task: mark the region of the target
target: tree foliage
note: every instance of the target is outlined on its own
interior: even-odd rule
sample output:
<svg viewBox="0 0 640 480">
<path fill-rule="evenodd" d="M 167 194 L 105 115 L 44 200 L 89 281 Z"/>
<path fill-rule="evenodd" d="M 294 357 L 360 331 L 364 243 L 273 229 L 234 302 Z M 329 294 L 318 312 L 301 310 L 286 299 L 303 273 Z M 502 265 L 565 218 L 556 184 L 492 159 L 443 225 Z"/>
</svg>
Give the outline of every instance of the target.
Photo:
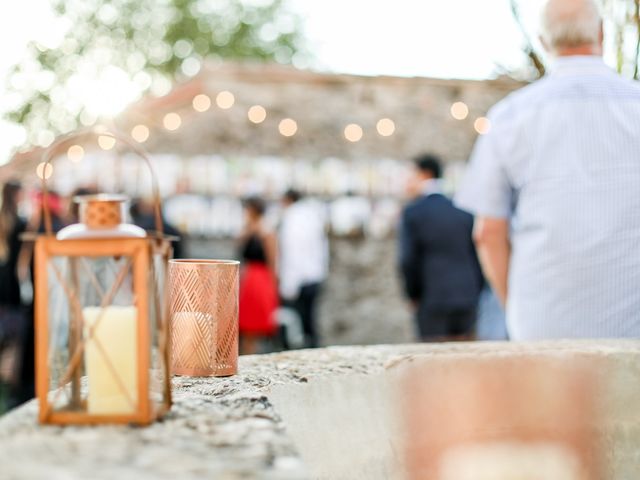
<svg viewBox="0 0 640 480">
<path fill-rule="evenodd" d="M 100 115 L 111 113 L 148 91 L 157 94 L 167 93 L 171 83 L 195 75 L 204 63 L 213 59 L 253 59 L 289 63 L 300 54 L 302 40 L 298 18 L 286 10 L 282 0 L 52 0 L 56 16 L 65 26 L 65 33 L 57 45 L 30 44 L 26 60 L 14 68 L 9 77 L 9 89 L 20 98 L 7 118 L 23 125 L 27 131 L 29 143 L 46 145 L 56 134 L 94 123 Z"/>
<path fill-rule="evenodd" d="M 640 0 L 603 0 L 603 11 L 607 20 L 613 39 L 612 43 L 616 61 L 616 67 L 618 71 L 637 80 L 639 76 L 640 46 Z"/>
<path fill-rule="evenodd" d="M 533 43 L 529 34 L 522 21 L 520 13 L 520 8 L 517 0 L 510 0 L 511 13 L 523 37 L 524 44 L 523 45 L 523 49 L 531 65 L 535 70 L 540 78 L 545 74 L 546 70 L 543 59 L 537 51 Z"/>
</svg>

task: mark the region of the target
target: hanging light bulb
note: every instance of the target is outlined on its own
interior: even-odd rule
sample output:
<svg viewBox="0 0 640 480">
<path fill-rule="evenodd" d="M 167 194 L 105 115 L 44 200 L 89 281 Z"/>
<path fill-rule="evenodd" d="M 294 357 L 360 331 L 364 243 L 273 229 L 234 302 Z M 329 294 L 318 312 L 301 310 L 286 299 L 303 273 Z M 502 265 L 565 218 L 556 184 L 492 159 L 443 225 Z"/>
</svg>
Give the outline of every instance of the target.
<svg viewBox="0 0 640 480">
<path fill-rule="evenodd" d="M 489 132 L 491 128 L 491 123 L 489 119 L 485 117 L 480 117 L 476 119 L 474 123 L 474 127 L 477 133 L 481 135 L 486 135 L 484 134 L 490 133 Z"/>
<path fill-rule="evenodd" d="M 463 102 L 454 102 L 451 107 L 451 114 L 454 119 L 459 120 L 463 120 L 467 118 L 469 113 L 469 109 L 467 105 Z"/>
<path fill-rule="evenodd" d="M 83 147 L 79 145 L 73 145 L 68 148 L 67 153 L 67 157 L 71 162 L 75 163 L 79 163 L 83 158 L 85 153 Z"/>
<path fill-rule="evenodd" d="M 295 135 L 298 129 L 297 122 L 290 118 L 284 118 L 279 124 L 279 130 L 282 135 L 286 137 L 290 137 Z"/>
<path fill-rule="evenodd" d="M 205 94 L 199 94 L 194 97 L 192 102 L 193 108 L 198 112 L 204 112 L 210 109 L 211 105 L 211 100 L 209 96 Z"/>
<path fill-rule="evenodd" d="M 345 127 L 344 131 L 344 135 L 347 140 L 351 142 L 357 142 L 362 139 L 363 135 L 363 131 L 361 127 L 357 124 L 350 124 Z"/>
<path fill-rule="evenodd" d="M 179 114 L 172 112 L 165 115 L 163 119 L 163 124 L 166 129 L 170 131 L 174 131 L 180 128 L 181 124 L 182 124 L 182 120 Z"/>
<path fill-rule="evenodd" d="M 259 105 L 253 105 L 248 111 L 248 119 L 253 123 L 257 124 L 262 123 L 266 119 L 267 113 L 265 108 Z"/>
<path fill-rule="evenodd" d="M 376 128 L 379 134 L 380 135 L 386 137 L 390 136 L 394 134 L 396 128 L 395 124 L 392 119 L 386 118 L 381 118 L 377 123 Z"/>
<path fill-rule="evenodd" d="M 131 133 L 132 138 L 139 143 L 143 143 L 147 141 L 150 135 L 149 128 L 145 125 L 140 124 L 133 127 Z"/>
<path fill-rule="evenodd" d="M 53 174 L 53 165 L 50 163 L 40 162 L 42 163 L 39 163 L 36 169 L 36 173 L 38 177 L 42 180 L 46 180 L 50 178 Z"/>
<path fill-rule="evenodd" d="M 109 150 L 113 149 L 116 143 L 116 139 L 110 136 L 106 135 L 102 135 L 98 136 L 98 144 L 102 150 Z"/>
<path fill-rule="evenodd" d="M 221 91 L 216 97 L 216 103 L 220 109 L 230 109 L 234 105 L 235 99 L 234 95 L 228 91 Z"/>
</svg>

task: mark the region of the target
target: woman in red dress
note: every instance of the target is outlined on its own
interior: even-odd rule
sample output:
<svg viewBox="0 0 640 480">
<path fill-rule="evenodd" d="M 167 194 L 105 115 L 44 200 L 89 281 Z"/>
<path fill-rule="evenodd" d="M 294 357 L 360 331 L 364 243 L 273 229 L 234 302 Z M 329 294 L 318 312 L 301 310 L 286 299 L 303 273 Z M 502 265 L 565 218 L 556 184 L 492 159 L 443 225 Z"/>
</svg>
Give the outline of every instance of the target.
<svg viewBox="0 0 640 480">
<path fill-rule="evenodd" d="M 262 220 L 265 209 L 265 203 L 260 198 L 250 198 L 244 203 L 246 220 L 245 227 L 240 239 L 240 251 L 243 262 L 243 266 L 240 284 L 239 313 L 240 343 L 240 350 L 242 354 L 252 354 L 257 352 L 258 342 L 261 338 L 270 337 L 276 333 L 277 327 L 274 316 L 276 310 L 278 306 L 278 296 L 276 278 L 276 264 L 277 248 L 275 235 L 265 229 Z"/>
</svg>

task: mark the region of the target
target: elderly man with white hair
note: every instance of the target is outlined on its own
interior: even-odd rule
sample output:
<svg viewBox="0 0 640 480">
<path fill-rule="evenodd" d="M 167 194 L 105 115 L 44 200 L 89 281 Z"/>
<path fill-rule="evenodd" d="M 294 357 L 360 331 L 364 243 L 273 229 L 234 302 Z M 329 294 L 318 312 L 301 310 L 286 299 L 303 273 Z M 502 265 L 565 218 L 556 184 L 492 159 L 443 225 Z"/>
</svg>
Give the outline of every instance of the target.
<svg viewBox="0 0 640 480">
<path fill-rule="evenodd" d="M 505 306 L 510 337 L 516 340 L 533 340 L 555 338 L 589 338 L 640 337 L 640 86 L 635 82 L 621 78 L 604 64 L 602 58 L 602 21 L 596 4 L 591 0 L 549 0 L 543 12 L 542 43 L 555 59 L 551 74 L 501 101 L 490 111 L 491 131 L 478 139 L 471 159 L 469 171 L 457 198 L 458 205 L 476 215 L 474 235 L 485 274 Z"/>
</svg>

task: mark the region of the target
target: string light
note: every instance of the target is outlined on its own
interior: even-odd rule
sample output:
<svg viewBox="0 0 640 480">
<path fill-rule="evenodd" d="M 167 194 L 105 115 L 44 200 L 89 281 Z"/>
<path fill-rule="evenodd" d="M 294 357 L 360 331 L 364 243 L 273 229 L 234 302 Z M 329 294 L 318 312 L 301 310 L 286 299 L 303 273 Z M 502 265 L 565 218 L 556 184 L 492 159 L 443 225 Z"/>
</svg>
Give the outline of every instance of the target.
<svg viewBox="0 0 640 480">
<path fill-rule="evenodd" d="M 172 112 L 165 115 L 163 119 L 163 124 L 166 129 L 170 131 L 174 131 L 180 128 L 182 121 L 181 116 L 176 113 Z"/>
<path fill-rule="evenodd" d="M 104 150 L 112 150 L 116 143 L 116 139 L 110 136 L 106 135 L 102 135 L 98 136 L 98 145 Z"/>
<path fill-rule="evenodd" d="M 379 135 L 385 137 L 392 136 L 396 130 L 395 122 L 389 118 L 380 118 L 376 124 L 376 129 Z M 360 125 L 354 123 L 346 126 L 344 130 L 344 139 L 354 143 L 360 141 L 365 133 Z M 257 124 L 264 122 L 267 116 L 267 110 L 262 105 L 253 105 L 248 109 L 247 116 L 252 123 Z M 281 120 L 278 127 L 280 134 L 286 137 L 293 137 L 298 131 L 297 122 L 289 117 Z M 192 106 L 196 112 L 205 112 L 212 107 L 212 99 L 207 94 L 197 94 L 192 101 Z M 215 99 L 217 106 L 222 109 L 230 109 L 235 103 L 235 96 L 229 91 L 224 90 L 218 93 Z M 469 106 L 461 101 L 451 104 L 450 113 L 455 120 L 465 120 L 469 114 Z M 182 124 L 182 117 L 174 112 L 166 114 L 163 119 L 163 125 L 167 130 L 172 131 L 178 130 Z M 146 125 L 138 124 L 131 129 L 131 137 L 139 143 L 144 143 L 149 139 L 150 131 Z M 486 135 L 491 129 L 491 121 L 485 117 L 478 117 L 474 123 L 474 128 L 479 135 Z M 67 152 L 67 156 L 70 161 L 77 163 L 84 159 L 85 151 L 80 145 L 72 145 Z M 116 145 L 116 139 L 107 135 L 99 135 L 98 140 L 99 147 L 105 150 L 110 150 Z"/>
<path fill-rule="evenodd" d="M 451 114 L 454 119 L 459 120 L 463 120 L 467 118 L 469 114 L 469 109 L 467 105 L 463 102 L 454 102 L 451 107 Z"/>
<path fill-rule="evenodd" d="M 480 117 L 476 119 L 474 123 L 474 127 L 477 133 L 481 135 L 486 135 L 484 134 L 490 133 L 489 132 L 491 128 L 491 123 L 489 119 L 485 117 Z"/>
<path fill-rule="evenodd" d="M 248 111 L 248 119 L 253 123 L 258 124 L 263 122 L 266 118 L 267 113 L 265 108 L 259 105 L 253 105 Z"/>
<path fill-rule="evenodd" d="M 73 145 L 68 148 L 67 152 L 67 156 L 70 161 L 74 163 L 78 163 L 83 159 L 84 155 L 84 149 L 82 146 L 78 145 Z"/>
<path fill-rule="evenodd" d="M 362 139 L 363 135 L 363 130 L 359 125 L 355 124 L 350 124 L 345 127 L 344 131 L 344 135 L 347 140 L 351 142 L 357 142 Z"/>
<path fill-rule="evenodd" d="M 377 123 L 376 128 L 379 134 L 380 135 L 386 137 L 393 135 L 396 129 L 395 124 L 392 119 L 386 118 L 381 118 Z"/>
<path fill-rule="evenodd" d="M 149 128 L 144 125 L 140 124 L 133 127 L 131 133 L 132 138 L 139 143 L 143 143 L 148 140 L 150 133 Z"/>
<path fill-rule="evenodd" d="M 220 109 L 229 109 L 234 105 L 235 99 L 234 95 L 228 91 L 221 91 L 216 97 L 216 103 Z"/>
<path fill-rule="evenodd" d="M 208 110 L 211 106 L 211 101 L 210 97 L 205 94 L 197 94 L 193 99 L 192 104 L 194 109 L 198 112 L 204 112 Z"/>
<path fill-rule="evenodd" d="M 282 135 L 286 137 L 290 137 L 296 134 L 298 127 L 296 121 L 290 118 L 284 118 L 279 124 L 279 130 Z"/>
<path fill-rule="evenodd" d="M 49 163 L 42 162 L 37 166 L 36 171 L 36 173 L 38 177 L 42 180 L 46 180 L 50 178 L 52 176 L 53 172 L 53 165 Z"/>
</svg>

